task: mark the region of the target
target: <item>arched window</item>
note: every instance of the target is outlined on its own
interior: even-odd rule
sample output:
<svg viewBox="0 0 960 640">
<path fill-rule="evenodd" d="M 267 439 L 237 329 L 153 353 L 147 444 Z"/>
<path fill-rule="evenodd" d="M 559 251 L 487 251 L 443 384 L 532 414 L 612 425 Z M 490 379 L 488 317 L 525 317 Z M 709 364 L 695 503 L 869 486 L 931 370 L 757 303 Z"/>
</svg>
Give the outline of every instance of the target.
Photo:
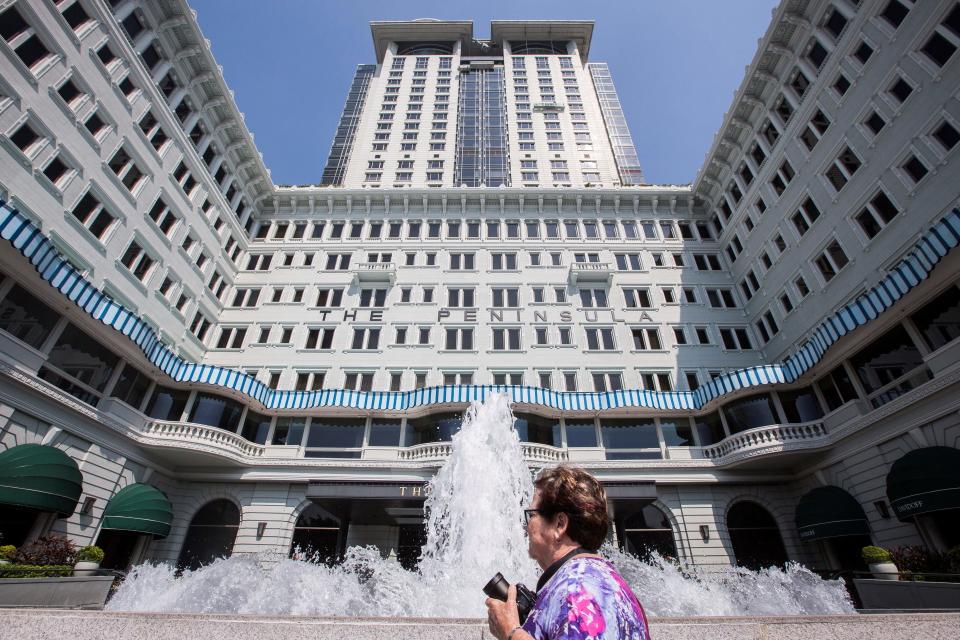
<svg viewBox="0 0 960 640">
<path fill-rule="evenodd" d="M 788 559 L 780 532 L 772 515 L 758 504 L 748 501 L 742 501 L 731 507 L 727 514 L 727 525 L 736 565 L 755 570 L 773 565 L 778 566 L 784 565 Z"/>
<path fill-rule="evenodd" d="M 646 558 L 654 551 L 662 556 L 670 558 L 676 558 L 678 554 L 671 524 L 666 514 L 657 507 L 651 504 L 624 518 L 620 523 L 621 529 L 620 534 L 622 547 L 626 551 L 642 558 Z"/>
<path fill-rule="evenodd" d="M 298 518 L 295 526 L 289 554 L 291 558 L 313 562 L 330 564 L 337 559 L 338 553 L 340 530 L 339 522 L 315 504 L 311 504 L 303 510 Z"/>
<path fill-rule="evenodd" d="M 234 503 L 226 499 L 217 499 L 206 504 L 194 515 L 187 532 L 177 564 L 179 569 L 195 569 L 210 563 L 218 558 L 231 555 L 240 524 L 240 511 Z"/>
</svg>

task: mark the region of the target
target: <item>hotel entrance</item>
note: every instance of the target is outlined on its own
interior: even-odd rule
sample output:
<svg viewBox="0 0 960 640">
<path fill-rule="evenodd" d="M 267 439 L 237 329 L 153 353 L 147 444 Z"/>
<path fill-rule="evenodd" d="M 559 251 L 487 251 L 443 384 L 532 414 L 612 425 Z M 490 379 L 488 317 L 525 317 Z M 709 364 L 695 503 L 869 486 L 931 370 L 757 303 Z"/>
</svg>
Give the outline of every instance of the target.
<svg viewBox="0 0 960 640">
<path fill-rule="evenodd" d="M 291 554 L 304 553 L 303 558 L 331 563 L 340 561 L 348 547 L 373 545 L 377 547 L 383 557 L 394 557 L 404 568 L 411 569 L 418 563 L 422 546 L 426 540 L 423 505 L 427 495 L 426 483 L 312 481 L 305 495 L 314 503 L 305 509 L 298 520 L 291 546 Z M 313 549 L 312 555 L 305 553 L 305 549 Z"/>
</svg>

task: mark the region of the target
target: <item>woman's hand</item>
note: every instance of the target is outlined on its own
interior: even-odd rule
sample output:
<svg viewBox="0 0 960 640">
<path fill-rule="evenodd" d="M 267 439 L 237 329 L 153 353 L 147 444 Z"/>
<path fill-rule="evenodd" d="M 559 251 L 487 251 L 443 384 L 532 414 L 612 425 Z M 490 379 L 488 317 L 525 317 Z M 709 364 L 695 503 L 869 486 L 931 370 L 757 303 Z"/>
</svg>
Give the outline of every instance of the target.
<svg viewBox="0 0 960 640">
<path fill-rule="evenodd" d="M 490 598 L 485 601 L 488 609 L 488 627 L 492 634 L 499 640 L 505 640 L 512 630 L 520 625 L 516 599 L 516 585 L 510 585 L 508 592 L 508 598 L 506 602 Z M 513 640 L 518 640 L 516 633 Z"/>
</svg>

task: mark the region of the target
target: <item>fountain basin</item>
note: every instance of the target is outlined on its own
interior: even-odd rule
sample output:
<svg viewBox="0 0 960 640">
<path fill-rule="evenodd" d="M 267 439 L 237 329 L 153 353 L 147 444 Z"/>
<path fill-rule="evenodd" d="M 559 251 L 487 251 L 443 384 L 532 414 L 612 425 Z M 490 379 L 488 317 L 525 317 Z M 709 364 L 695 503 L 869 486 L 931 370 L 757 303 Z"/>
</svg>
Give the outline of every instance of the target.
<svg viewBox="0 0 960 640">
<path fill-rule="evenodd" d="M 72 640 L 90 640 L 106 638 L 169 640 L 198 637 L 208 640 L 300 640 L 307 638 L 318 640 L 349 638 L 353 640 L 411 638 L 426 640 L 492 639 L 484 620 L 468 618 L 336 618 L 208 614 L 147 613 L 34 609 L 0 609 L 0 628 L 3 636 L 25 640 L 58 637 L 68 633 Z M 914 613 L 906 614 L 799 616 L 650 618 L 651 636 L 657 640 L 792 640 L 800 638 L 821 637 L 839 640 L 922 638 L 926 640 L 953 640 L 960 637 L 960 613 Z"/>
</svg>

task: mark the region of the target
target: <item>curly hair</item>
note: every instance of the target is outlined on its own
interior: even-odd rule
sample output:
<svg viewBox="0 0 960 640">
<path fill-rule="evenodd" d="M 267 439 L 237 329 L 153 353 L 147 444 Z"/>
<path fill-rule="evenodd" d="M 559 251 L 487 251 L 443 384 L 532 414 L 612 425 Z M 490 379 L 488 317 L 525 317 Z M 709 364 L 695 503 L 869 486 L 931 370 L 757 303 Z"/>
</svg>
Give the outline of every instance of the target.
<svg viewBox="0 0 960 640">
<path fill-rule="evenodd" d="M 567 535 L 584 548 L 590 551 L 596 551 L 606 538 L 609 526 L 606 493 L 601 483 L 592 475 L 581 469 L 564 465 L 542 470 L 534 482 L 534 487 L 540 491 L 539 510 L 547 515 L 565 513 L 569 520 Z"/>
</svg>

